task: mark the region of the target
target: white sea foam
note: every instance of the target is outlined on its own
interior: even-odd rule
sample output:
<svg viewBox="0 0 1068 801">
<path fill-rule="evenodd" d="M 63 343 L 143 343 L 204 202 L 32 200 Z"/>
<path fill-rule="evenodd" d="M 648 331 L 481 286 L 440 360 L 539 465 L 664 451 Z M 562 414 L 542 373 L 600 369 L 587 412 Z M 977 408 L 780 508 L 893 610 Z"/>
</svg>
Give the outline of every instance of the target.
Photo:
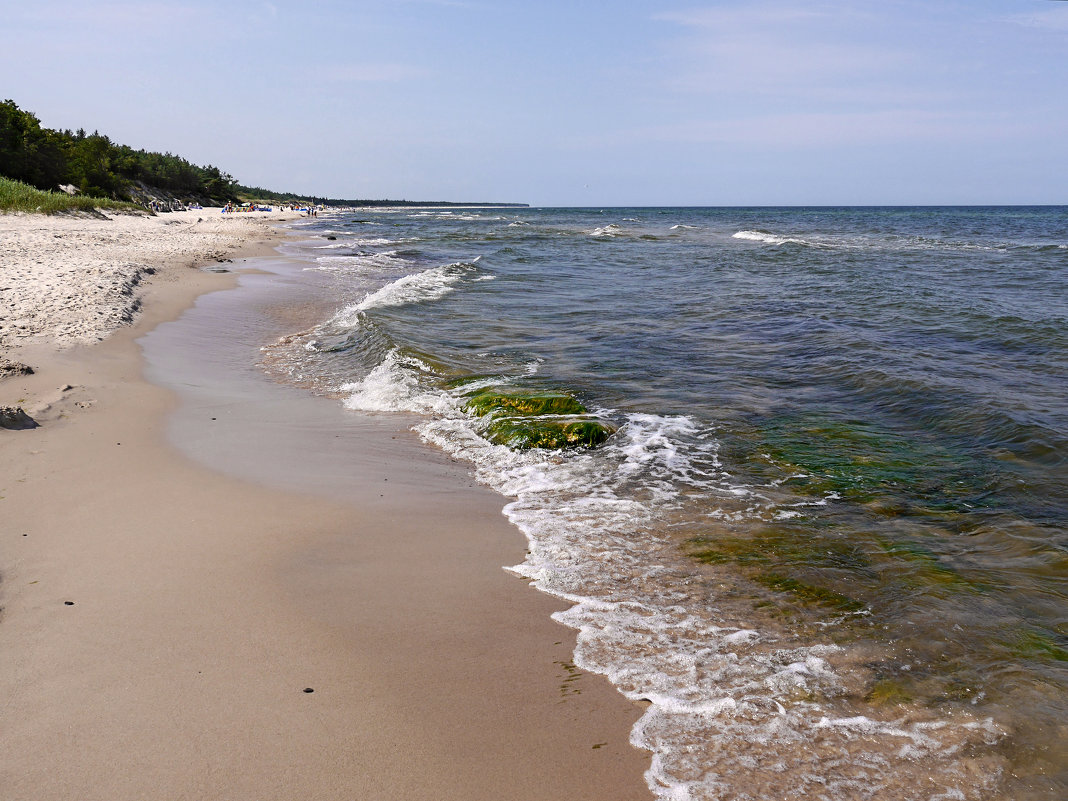
<svg viewBox="0 0 1068 801">
<path fill-rule="evenodd" d="M 394 351 L 362 380 L 344 386 L 348 408 L 376 411 L 408 411 L 426 415 L 416 429 L 423 439 L 472 464 L 477 479 L 512 498 L 503 512 L 528 538 L 527 560 L 507 569 L 574 605 L 553 617 L 578 631 L 575 665 L 604 675 L 629 698 L 650 704 L 630 735 L 633 745 L 653 752 L 647 782 L 657 798 L 702 801 L 738 797 L 732 778 L 744 767 L 745 782 L 764 788 L 762 797 L 784 797 L 789 793 L 820 793 L 829 800 L 853 798 L 857 788 L 818 754 L 865 772 L 871 796 L 921 800 L 907 788 L 930 776 L 945 793 L 965 779 L 952 756 L 969 743 L 994 741 L 1000 734 L 988 721 L 887 720 L 835 714 L 833 704 L 808 699 L 832 699 L 842 693 L 844 684 L 830 661 L 842 651 L 835 645 L 780 642 L 774 633 L 757 630 L 720 605 L 692 561 L 683 557 L 664 523 L 694 491 L 748 500 L 758 495 L 723 471 L 715 438 L 690 417 L 629 414 L 609 442 L 594 451 L 516 451 L 487 441 L 478 433 L 483 422 L 462 412 L 462 395 L 426 389 L 430 366 Z M 508 380 L 491 376 L 465 390 Z"/>
<path fill-rule="evenodd" d="M 420 360 L 393 350 L 362 379 L 342 385 L 347 408 L 379 412 L 411 411 L 425 416 L 416 429 L 425 440 L 471 463 L 478 479 L 512 498 L 503 511 L 529 540 L 527 560 L 507 569 L 574 605 L 553 617 L 578 631 L 575 665 L 605 675 L 629 698 L 650 704 L 632 731 L 631 742 L 653 753 L 646 781 L 658 798 L 703 801 L 742 797 L 734 784 L 740 773 L 767 798 L 807 795 L 839 800 L 861 797 L 905 799 L 954 798 L 956 782 L 967 782 L 954 756 L 962 748 L 1000 736 L 988 720 L 883 720 L 855 715 L 834 702 L 848 687 L 833 665 L 842 652 L 833 644 L 784 642 L 776 632 L 760 630 L 715 597 L 718 591 L 681 552 L 667 521 L 694 496 L 724 498 L 723 508 L 708 517 L 724 521 L 787 520 L 809 501 L 784 509 L 731 477 L 720 462 L 716 437 L 691 417 L 599 412 L 620 424 L 619 431 L 599 450 L 566 452 L 516 451 L 487 441 L 479 434 L 483 422 L 463 413 L 461 394 L 428 389 L 432 368 Z M 466 282 L 491 279 L 472 262 L 460 262 L 403 276 L 343 310 L 333 322 L 355 327 L 366 310 L 441 299 Z M 775 245 L 791 240 L 745 230 L 734 237 Z M 466 391 L 508 380 L 490 377 L 466 387 Z M 610 224 L 590 235 L 614 236 L 621 228 Z M 920 794 L 921 779 L 941 795 Z M 851 777 L 864 774 L 863 789 Z"/>
<path fill-rule="evenodd" d="M 397 240 L 381 237 L 376 238 L 358 238 L 327 242 L 329 243 L 314 246 L 313 249 L 320 250 L 331 250 L 348 248 L 369 247 L 378 247 L 396 244 L 405 240 Z"/>
<path fill-rule="evenodd" d="M 735 232 L 732 236 L 736 239 L 759 242 L 772 245 L 780 245 L 789 243 L 800 244 L 810 244 L 806 240 L 779 236 L 759 231 L 745 230 Z"/>
<path fill-rule="evenodd" d="M 416 213 L 412 216 L 423 218 L 431 218 L 454 221 L 476 221 L 484 218 L 484 215 L 475 212 L 433 211 L 421 211 Z M 490 218 L 491 219 L 504 219 L 498 217 Z"/>
<path fill-rule="evenodd" d="M 766 635 L 727 619 L 708 595 L 692 566 L 680 558 L 674 540 L 658 532 L 657 520 L 677 504 L 679 485 L 718 482 L 726 493 L 735 490 L 727 473 L 715 474 L 717 444 L 689 418 L 631 414 L 614 438 L 599 451 L 564 454 L 517 453 L 482 441 L 467 420 L 454 416 L 429 420 L 417 428 L 426 440 L 473 462 L 479 479 L 516 499 L 505 507 L 506 516 L 529 538 L 527 561 L 510 569 L 545 591 L 575 603 L 553 618 L 579 631 L 575 662 L 580 668 L 606 675 L 627 697 L 651 703 L 632 733 L 632 743 L 654 753 L 647 779 L 651 790 L 662 799 L 716 799 L 730 797 L 729 780 L 740 756 L 753 753 L 760 764 L 777 766 L 759 780 L 781 794 L 796 786 L 816 789 L 825 778 L 823 769 L 804 745 L 826 717 L 818 704 L 797 702 L 798 697 L 839 694 L 842 683 L 826 658 L 840 650 L 831 644 L 785 647 Z M 914 750 L 909 758 L 925 760 L 922 771 L 952 777 L 955 763 L 949 758 L 961 741 L 959 726 L 945 742 L 929 737 L 924 724 L 877 724 L 867 730 L 868 740 L 856 737 L 856 727 L 823 725 L 835 751 L 871 768 L 871 785 L 896 781 L 885 766 L 898 759 L 903 735 Z M 849 798 L 845 784 L 835 788 L 833 780 L 827 798 Z"/>
<path fill-rule="evenodd" d="M 304 269 L 343 274 L 361 275 L 374 274 L 386 271 L 395 271 L 403 265 L 405 260 L 394 252 L 388 251 L 379 253 L 342 255 L 323 255 L 315 258 L 316 266 Z"/>
<path fill-rule="evenodd" d="M 624 233 L 623 229 L 618 224 L 611 223 L 604 226 L 596 228 L 589 232 L 589 235 L 596 238 L 610 238 L 618 236 Z"/>
<path fill-rule="evenodd" d="M 358 325 L 358 314 L 369 309 L 407 305 L 413 303 L 437 300 L 455 291 L 456 285 L 465 280 L 476 276 L 479 257 L 469 262 L 459 262 L 436 267 L 417 273 L 406 275 L 366 295 L 362 300 L 343 309 L 335 316 L 334 322 L 345 327 Z"/>
<path fill-rule="evenodd" d="M 684 224 L 675 224 L 670 227 L 670 230 L 697 230 L 701 227 L 692 225 Z"/>
<path fill-rule="evenodd" d="M 396 244 L 406 241 L 411 241 L 408 239 L 403 239 L 397 240 L 381 237 L 370 237 L 366 238 L 358 238 L 353 241 L 356 246 L 371 247 L 382 246 Z"/>
<path fill-rule="evenodd" d="M 343 403 L 347 408 L 364 411 L 408 411 L 422 413 L 431 413 L 438 409 L 443 399 L 439 395 L 423 392 L 420 388 L 418 377 L 420 372 L 427 372 L 431 369 L 415 357 L 403 356 L 395 349 L 389 352 L 384 360 L 378 365 L 362 380 L 341 385 L 341 391 L 348 393 Z"/>
<path fill-rule="evenodd" d="M 1047 247 L 1068 248 L 1068 245 L 1036 242 L 1015 242 L 983 243 L 943 238 L 939 236 L 887 234 L 854 234 L 822 235 L 818 238 L 801 238 L 784 236 L 756 230 L 743 230 L 732 234 L 733 238 L 776 246 L 789 243 L 812 247 L 866 251 L 912 252 L 917 251 L 950 251 L 973 252 L 1010 251 L 1019 248 L 1043 248 Z"/>
</svg>

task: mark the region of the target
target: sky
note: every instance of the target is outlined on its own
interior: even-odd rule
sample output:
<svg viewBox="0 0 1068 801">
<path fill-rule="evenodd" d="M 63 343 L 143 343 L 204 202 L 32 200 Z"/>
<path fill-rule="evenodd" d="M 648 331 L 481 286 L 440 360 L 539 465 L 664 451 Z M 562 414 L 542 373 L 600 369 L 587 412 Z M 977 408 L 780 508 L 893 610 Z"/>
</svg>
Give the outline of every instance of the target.
<svg viewBox="0 0 1068 801">
<path fill-rule="evenodd" d="M 1061 0 L 748 0 L 567 0 L 370 0 L 274 2 L 0 0 L 0 95 L 37 114 L 45 127 L 98 130 L 123 145 L 178 154 L 196 163 L 215 165 L 247 185 L 341 198 L 523 202 L 543 206 L 1068 204 L 1068 3 Z"/>
</svg>

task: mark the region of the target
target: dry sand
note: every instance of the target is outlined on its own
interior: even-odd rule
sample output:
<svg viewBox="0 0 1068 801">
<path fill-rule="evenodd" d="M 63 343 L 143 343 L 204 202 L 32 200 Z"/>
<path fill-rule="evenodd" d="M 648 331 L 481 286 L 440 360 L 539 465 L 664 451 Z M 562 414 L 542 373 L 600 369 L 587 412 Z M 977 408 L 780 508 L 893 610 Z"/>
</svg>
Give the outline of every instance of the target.
<svg viewBox="0 0 1068 801">
<path fill-rule="evenodd" d="M 310 397 L 300 413 L 329 424 L 310 428 L 310 453 L 341 437 L 357 480 L 346 498 L 287 492 L 208 470 L 167 442 L 167 420 L 175 410 L 175 395 L 144 380 L 139 336 L 181 313 L 200 293 L 233 285 L 233 277 L 188 268 L 193 262 L 235 257 L 278 236 L 248 219 L 195 223 L 196 213 L 146 221 L 0 217 L 1 356 L 29 363 L 37 373 L 0 379 L 0 405 L 22 405 L 42 426 L 31 430 L 0 430 L 0 590 L 2 622 L 0 785 L 6 801 L 165 799 L 649 799 L 642 776 L 648 756 L 628 746 L 629 728 L 640 713 L 599 677 L 581 674 L 570 665 L 573 635 L 547 618 L 559 604 L 499 569 L 522 560 L 522 537 L 500 517 L 501 498 L 471 485 L 462 469 L 406 436 L 403 422 L 355 418 L 339 427 L 335 404 Z M 256 458 L 286 458 L 258 433 L 263 450 Z M 156 270 L 126 294 L 131 274 Z M 250 425 L 237 415 L 219 424 Z M 301 469 L 299 458 L 278 468 Z"/>
<path fill-rule="evenodd" d="M 0 348 L 9 348 L 21 342 L 42 341 L 63 347 L 102 339 L 115 329 L 132 321 L 140 305 L 139 283 L 159 269 L 213 262 L 223 263 L 236 249 L 269 242 L 274 234 L 268 223 L 301 217 L 299 212 L 261 212 L 221 214 L 219 209 L 202 209 L 154 216 L 117 215 L 107 221 L 85 215 L 52 216 L 0 213 Z"/>
</svg>

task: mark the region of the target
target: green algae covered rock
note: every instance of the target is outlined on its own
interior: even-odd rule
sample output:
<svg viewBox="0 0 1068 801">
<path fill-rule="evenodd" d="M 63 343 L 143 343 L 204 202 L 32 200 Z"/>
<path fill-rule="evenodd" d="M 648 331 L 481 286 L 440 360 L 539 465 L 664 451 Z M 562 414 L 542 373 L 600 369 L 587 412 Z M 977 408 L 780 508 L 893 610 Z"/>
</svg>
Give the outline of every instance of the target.
<svg viewBox="0 0 1068 801">
<path fill-rule="evenodd" d="M 588 411 L 578 400 L 568 393 L 551 391 L 541 391 L 510 389 L 505 390 L 490 388 L 472 394 L 465 403 L 464 408 L 468 413 L 481 417 L 493 413 L 528 415 L 583 415 Z"/>
<path fill-rule="evenodd" d="M 546 415 L 525 417 L 502 417 L 493 420 L 484 432 L 485 437 L 495 443 L 518 449 L 540 448 L 551 449 L 560 449 L 597 446 L 607 440 L 615 431 L 614 427 L 596 419 L 563 415 Z"/>
<path fill-rule="evenodd" d="M 492 387 L 469 393 L 463 409 L 471 415 L 488 419 L 482 432 L 485 438 L 494 443 L 517 449 L 543 448 L 547 449 L 588 448 L 600 445 L 616 431 L 614 427 L 588 414 L 587 408 L 570 393 L 560 391 L 503 387 Z"/>
</svg>

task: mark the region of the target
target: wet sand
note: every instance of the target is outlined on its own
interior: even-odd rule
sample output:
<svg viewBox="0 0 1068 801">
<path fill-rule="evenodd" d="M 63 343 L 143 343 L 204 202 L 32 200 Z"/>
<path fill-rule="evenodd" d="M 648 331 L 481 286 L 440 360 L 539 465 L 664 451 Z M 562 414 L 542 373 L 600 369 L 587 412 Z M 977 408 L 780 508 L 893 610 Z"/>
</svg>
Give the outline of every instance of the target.
<svg viewBox="0 0 1068 801">
<path fill-rule="evenodd" d="M 34 430 L 0 432 L 0 511 L 3 517 L 0 587 L 5 670 L 0 673 L 0 692 L 5 699 L 0 782 L 10 800 L 75 798 L 648 799 L 642 774 L 649 757 L 628 745 L 629 729 L 640 712 L 598 676 L 581 674 L 570 665 L 574 634 L 548 618 L 561 605 L 500 568 L 522 560 L 523 537 L 500 516 L 502 498 L 474 485 L 463 468 L 416 442 L 403 417 L 359 417 L 324 399 L 270 383 L 250 361 L 260 338 L 287 329 L 272 291 L 296 287 L 269 262 L 253 260 L 229 266 L 258 268 L 236 292 L 202 294 L 234 284 L 234 277 L 181 268 L 148 283 L 139 320 L 96 345 L 57 349 L 46 340 L 4 350 L 38 372 L 0 381 L 0 405 L 22 404 L 42 425 Z M 199 294 L 198 305 L 177 323 L 155 327 L 180 315 Z"/>
</svg>

